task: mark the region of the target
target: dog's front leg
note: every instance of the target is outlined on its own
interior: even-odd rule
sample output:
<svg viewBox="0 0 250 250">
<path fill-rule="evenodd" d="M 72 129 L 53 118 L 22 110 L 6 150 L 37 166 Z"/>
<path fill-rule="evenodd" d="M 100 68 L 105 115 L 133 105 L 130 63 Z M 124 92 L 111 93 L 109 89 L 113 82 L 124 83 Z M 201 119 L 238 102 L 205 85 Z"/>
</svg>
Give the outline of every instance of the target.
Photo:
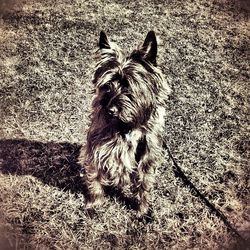
<svg viewBox="0 0 250 250">
<path fill-rule="evenodd" d="M 153 167 L 148 164 L 142 163 L 139 165 L 138 172 L 138 177 L 135 190 L 135 195 L 138 201 L 138 214 L 137 212 L 138 217 L 140 217 L 147 214 L 148 212 L 149 207 L 151 199 L 150 200 L 151 196 L 150 194 L 152 187 L 153 189 L 154 181 L 154 171 Z"/>
<path fill-rule="evenodd" d="M 103 203 L 104 195 L 103 187 L 98 177 L 98 173 L 93 166 L 89 166 L 87 168 L 86 166 L 87 179 L 88 195 L 87 199 L 86 208 L 93 208 L 94 206 L 98 206 L 102 204 Z"/>
</svg>

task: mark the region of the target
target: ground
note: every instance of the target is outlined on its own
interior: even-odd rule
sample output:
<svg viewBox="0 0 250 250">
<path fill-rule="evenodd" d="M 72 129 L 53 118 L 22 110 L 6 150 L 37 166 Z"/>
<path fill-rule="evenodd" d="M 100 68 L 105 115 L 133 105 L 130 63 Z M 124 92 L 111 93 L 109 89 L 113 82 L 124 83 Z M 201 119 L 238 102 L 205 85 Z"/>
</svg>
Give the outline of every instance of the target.
<svg viewBox="0 0 250 250">
<path fill-rule="evenodd" d="M 92 85 L 91 80 L 95 63 L 95 53 L 100 30 L 104 30 L 111 39 L 129 52 L 143 41 L 149 30 L 155 30 L 158 41 L 158 62 L 172 90 L 167 106 L 166 133 L 167 143 L 175 159 L 188 178 L 211 203 L 218 209 L 245 240 L 250 240 L 249 181 L 249 110 L 250 90 L 249 79 L 250 39 L 249 5 L 247 1 L 219 0 L 158 1 L 146 0 L 139 1 L 97 0 L 93 1 L 69 0 L 50 1 L 46 0 L 1 1 L 0 6 L 0 126 L 0 249 L 210 249 L 246 249 L 247 242 L 234 235 L 221 218 L 210 210 L 173 171 L 173 162 L 166 151 L 166 162 L 157 170 L 157 180 L 153 194 L 152 215 L 148 220 L 137 220 L 133 210 L 126 207 L 116 196 L 107 196 L 104 205 L 91 214 L 85 210 L 85 187 L 80 175 L 82 171 L 77 162 L 80 147 L 85 141 L 92 96 Z"/>
</svg>

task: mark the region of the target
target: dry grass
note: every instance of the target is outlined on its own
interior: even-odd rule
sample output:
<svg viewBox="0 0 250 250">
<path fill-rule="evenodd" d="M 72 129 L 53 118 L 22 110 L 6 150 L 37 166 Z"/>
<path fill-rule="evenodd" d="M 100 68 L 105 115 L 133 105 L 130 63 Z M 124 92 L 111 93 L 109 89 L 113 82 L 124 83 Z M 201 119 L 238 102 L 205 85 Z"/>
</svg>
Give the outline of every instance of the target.
<svg viewBox="0 0 250 250">
<path fill-rule="evenodd" d="M 129 50 L 141 42 L 149 29 L 155 30 L 159 39 L 159 63 L 173 91 L 168 103 L 168 117 L 166 121 L 166 137 L 171 150 L 184 171 L 204 195 L 223 213 L 245 239 L 249 239 L 250 225 L 249 200 L 249 92 L 249 40 L 250 30 L 248 6 L 244 0 L 236 2 L 223 0 L 170 1 L 90 1 L 73 0 L 43 1 L 11 1 L 14 5 L 6 5 L 7 1 L 0 1 L 1 10 L 0 27 L 0 95 L 1 100 L 0 143 L 0 249 L 189 249 L 233 249 L 242 248 L 223 223 L 174 175 L 171 161 L 166 153 L 166 163 L 158 172 L 158 179 L 153 196 L 153 218 L 149 221 L 139 221 L 135 219 L 135 211 L 129 209 L 115 197 L 108 196 L 104 206 L 89 215 L 84 208 L 84 183 L 80 178 L 80 169 L 76 162 L 80 144 L 84 142 L 91 99 L 91 80 L 94 63 L 93 54 L 96 48 L 99 31 L 104 29 L 113 40 Z"/>
</svg>

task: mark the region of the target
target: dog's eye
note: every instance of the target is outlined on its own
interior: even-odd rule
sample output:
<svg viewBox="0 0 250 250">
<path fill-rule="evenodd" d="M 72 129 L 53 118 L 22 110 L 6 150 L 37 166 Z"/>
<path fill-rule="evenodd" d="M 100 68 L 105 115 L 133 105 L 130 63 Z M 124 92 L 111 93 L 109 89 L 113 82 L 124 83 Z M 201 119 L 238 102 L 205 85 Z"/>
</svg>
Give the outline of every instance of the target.
<svg viewBox="0 0 250 250">
<path fill-rule="evenodd" d="M 122 79 L 120 82 L 121 86 L 122 86 L 127 89 L 129 88 L 129 83 L 127 79 Z"/>
<path fill-rule="evenodd" d="M 110 85 L 106 84 L 105 84 L 101 86 L 100 89 L 101 91 L 106 92 L 107 92 L 107 93 L 111 91 L 111 89 Z"/>
</svg>

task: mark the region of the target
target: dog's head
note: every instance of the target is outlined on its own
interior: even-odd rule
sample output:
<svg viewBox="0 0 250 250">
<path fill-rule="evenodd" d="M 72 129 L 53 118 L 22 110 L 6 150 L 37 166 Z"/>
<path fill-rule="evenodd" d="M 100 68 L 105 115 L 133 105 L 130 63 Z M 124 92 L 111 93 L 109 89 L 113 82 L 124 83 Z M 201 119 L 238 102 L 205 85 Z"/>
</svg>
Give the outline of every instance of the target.
<svg viewBox="0 0 250 250">
<path fill-rule="evenodd" d="M 156 66 L 157 44 L 155 33 L 151 30 L 147 35 L 144 43 L 135 50 L 128 56 L 124 56 L 120 49 L 114 43 L 110 42 L 104 32 L 100 32 L 99 48 L 98 52 L 99 58 L 93 80 L 96 94 L 93 104 L 95 115 L 102 114 L 105 118 L 107 122 L 119 122 L 132 127 L 143 125 L 147 122 L 155 108 L 157 101 L 159 98 L 159 93 L 164 87 L 164 80 L 160 71 Z"/>
</svg>

